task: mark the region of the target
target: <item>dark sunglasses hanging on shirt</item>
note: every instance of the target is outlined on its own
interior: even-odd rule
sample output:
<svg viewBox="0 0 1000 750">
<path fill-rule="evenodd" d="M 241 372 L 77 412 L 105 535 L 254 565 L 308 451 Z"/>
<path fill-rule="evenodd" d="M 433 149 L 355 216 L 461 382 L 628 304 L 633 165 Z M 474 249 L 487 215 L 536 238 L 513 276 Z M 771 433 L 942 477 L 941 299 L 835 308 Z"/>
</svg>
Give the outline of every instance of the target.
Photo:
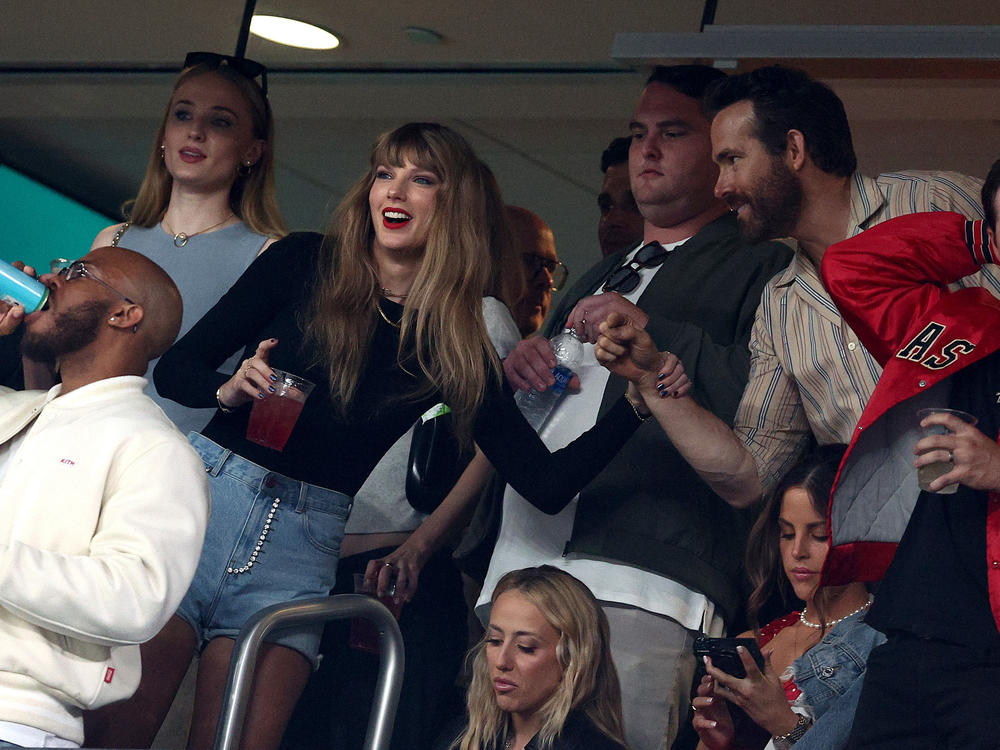
<svg viewBox="0 0 1000 750">
<path fill-rule="evenodd" d="M 631 261 L 618 268 L 609 278 L 603 287 L 603 292 L 615 292 L 626 294 L 632 291 L 639 285 L 641 278 L 639 271 L 643 269 L 657 267 L 664 262 L 669 253 L 658 241 L 652 241 L 640 248 Z"/>
</svg>

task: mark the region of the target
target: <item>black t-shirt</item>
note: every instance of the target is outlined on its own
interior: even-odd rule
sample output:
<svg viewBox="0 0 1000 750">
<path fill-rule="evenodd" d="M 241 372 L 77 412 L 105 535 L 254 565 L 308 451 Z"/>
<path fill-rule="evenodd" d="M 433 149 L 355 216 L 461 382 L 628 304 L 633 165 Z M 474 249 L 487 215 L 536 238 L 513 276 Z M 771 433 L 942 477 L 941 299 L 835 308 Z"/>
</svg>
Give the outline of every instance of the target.
<svg viewBox="0 0 1000 750">
<path fill-rule="evenodd" d="M 346 417 L 333 405 L 326 370 L 306 348 L 300 319 L 307 313 L 322 236 L 296 232 L 263 252 L 218 303 L 162 357 L 153 374 L 159 394 L 190 407 L 216 406 L 215 392 L 232 374 L 216 371 L 236 350 L 249 357 L 263 339 L 276 338 L 279 343 L 270 353 L 270 365 L 310 379 L 315 385 L 282 453 L 246 440 L 250 404 L 226 414 L 218 410 L 202 432 L 206 437 L 255 463 L 292 478 L 353 495 L 389 447 L 430 407 L 442 400 L 437 391 L 421 397 L 397 397 L 416 391 L 415 364 L 403 369 L 398 362 L 399 328 L 378 317 L 371 341 L 358 343 L 368 348 L 365 367 L 355 399 Z M 503 477 L 523 495 L 548 513 L 560 510 L 612 458 L 640 423 L 623 398 L 594 427 L 567 447 L 551 454 L 520 415 L 508 386 L 489 383 L 474 424 L 473 437 Z M 383 298 L 380 303 L 385 316 L 398 322 L 403 308 Z"/>
<path fill-rule="evenodd" d="M 986 521 L 988 493 L 960 485 L 957 494 L 947 495 L 922 492 L 866 622 L 884 632 L 895 630 L 1000 653 L 1000 636 L 990 607 L 987 576 Z M 1000 358 L 999 351 L 962 370 L 953 377 L 951 407 L 971 413 L 978 418 L 977 428 L 994 440 L 1000 431 Z"/>
</svg>

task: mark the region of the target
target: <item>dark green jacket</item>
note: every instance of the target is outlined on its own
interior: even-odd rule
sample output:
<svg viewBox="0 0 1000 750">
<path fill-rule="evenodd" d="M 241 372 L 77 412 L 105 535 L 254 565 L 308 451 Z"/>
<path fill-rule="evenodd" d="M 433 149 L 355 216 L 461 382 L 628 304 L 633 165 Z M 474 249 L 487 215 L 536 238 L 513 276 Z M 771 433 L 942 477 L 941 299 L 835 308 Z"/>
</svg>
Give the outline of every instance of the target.
<svg viewBox="0 0 1000 750">
<path fill-rule="evenodd" d="M 641 426 L 606 468 L 581 492 L 572 538 L 565 551 L 633 565 L 670 578 L 707 595 L 730 622 L 745 600 L 742 582 L 744 544 L 752 517 L 748 511 L 736 511 L 711 491 L 677 452 L 654 419 Z M 646 328 L 660 349 L 677 353 L 694 385 L 694 398 L 730 425 L 749 376 L 748 340 L 764 284 L 790 261 L 791 251 L 783 243 L 746 244 L 737 236 L 735 216 L 727 212 L 669 255 L 637 302 L 650 317 Z M 578 281 L 550 317 L 544 334 L 550 336 L 562 326 L 577 300 L 597 290 L 622 261 L 619 255 L 601 261 Z M 601 414 L 624 392 L 626 381 L 612 374 L 604 391 Z"/>
</svg>

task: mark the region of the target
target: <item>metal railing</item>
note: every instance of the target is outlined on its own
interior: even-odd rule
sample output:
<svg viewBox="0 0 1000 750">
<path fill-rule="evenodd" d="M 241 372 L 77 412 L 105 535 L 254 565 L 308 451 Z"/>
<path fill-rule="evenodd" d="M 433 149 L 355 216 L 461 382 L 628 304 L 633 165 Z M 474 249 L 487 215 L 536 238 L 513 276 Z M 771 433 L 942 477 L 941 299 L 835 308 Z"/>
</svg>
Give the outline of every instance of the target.
<svg viewBox="0 0 1000 750">
<path fill-rule="evenodd" d="M 224 703 L 216 735 L 215 750 L 238 750 L 252 687 L 257 658 L 265 636 L 275 628 L 356 617 L 372 620 L 379 633 L 380 667 L 364 746 L 365 750 L 388 750 L 402 683 L 404 655 L 402 638 L 397 621 L 386 607 L 373 598 L 355 594 L 344 594 L 331 597 L 321 597 L 268 607 L 255 614 L 241 630 L 233 651 Z"/>
</svg>

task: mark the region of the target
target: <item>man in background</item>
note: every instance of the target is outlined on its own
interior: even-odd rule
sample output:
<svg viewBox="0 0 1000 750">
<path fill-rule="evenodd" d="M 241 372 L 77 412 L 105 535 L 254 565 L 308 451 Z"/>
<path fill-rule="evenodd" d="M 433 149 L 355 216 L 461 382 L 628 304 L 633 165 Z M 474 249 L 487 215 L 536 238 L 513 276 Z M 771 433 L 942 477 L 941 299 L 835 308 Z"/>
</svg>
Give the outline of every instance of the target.
<svg viewBox="0 0 1000 750">
<path fill-rule="evenodd" d="M 603 258 L 632 249 L 642 238 L 644 221 L 633 196 L 628 174 L 628 156 L 631 139 L 626 136 L 613 139 L 602 154 L 600 164 L 604 177 L 598 201 L 601 216 L 598 225 L 598 237 Z"/>
<path fill-rule="evenodd" d="M 558 290 L 567 278 L 566 268 L 558 259 L 552 230 L 539 216 L 522 207 L 508 205 L 505 209 L 511 232 L 511 237 L 514 247 L 513 256 L 521 258 L 525 284 L 522 295 L 511 311 L 522 337 L 536 332 L 541 326 L 550 308 L 552 292 Z"/>
</svg>

